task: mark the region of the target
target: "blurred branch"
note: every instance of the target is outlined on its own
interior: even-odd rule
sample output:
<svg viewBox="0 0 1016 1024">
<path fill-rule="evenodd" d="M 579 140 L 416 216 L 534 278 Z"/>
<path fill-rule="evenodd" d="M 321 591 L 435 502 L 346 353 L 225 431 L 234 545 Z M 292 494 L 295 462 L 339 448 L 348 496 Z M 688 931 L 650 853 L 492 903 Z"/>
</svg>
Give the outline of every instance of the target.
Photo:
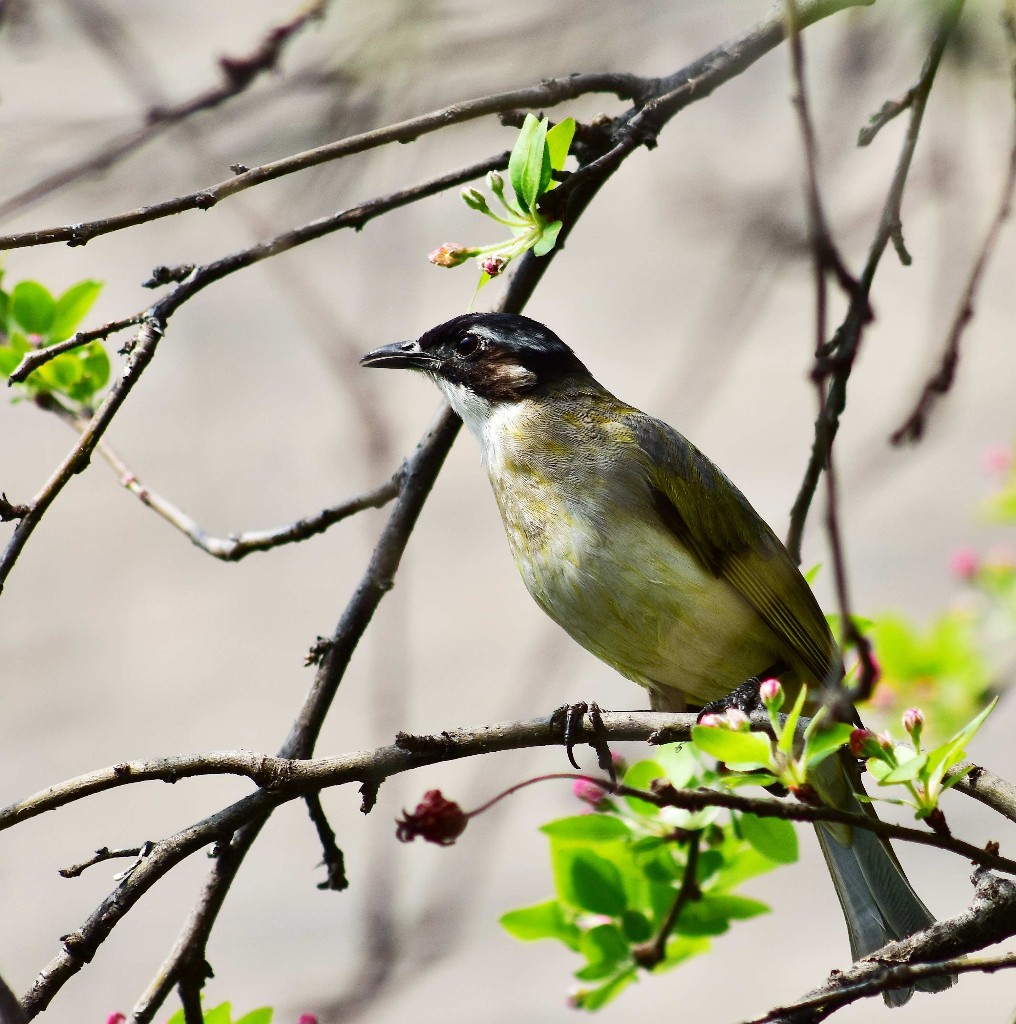
<svg viewBox="0 0 1016 1024">
<path fill-rule="evenodd" d="M 270 29 L 256 48 L 249 54 L 237 57 L 223 56 L 218 60 L 224 78 L 221 84 L 173 106 L 150 108 L 142 125 L 76 163 L 62 169 L 0 203 L 0 218 L 6 217 L 83 177 L 108 169 L 170 128 L 197 113 L 215 108 L 247 89 L 260 75 L 275 69 L 286 45 L 309 21 L 322 17 L 328 0 L 314 0 L 302 5 L 302 11 L 290 20 Z"/>
<path fill-rule="evenodd" d="M 1013 193 L 1016 188 L 1016 20 L 1011 3 L 1003 18 L 1009 42 L 1012 65 L 1011 85 L 1014 107 L 1013 134 L 1007 170 L 997 208 L 969 275 L 943 348 L 938 369 L 928 378 L 914 407 L 900 426 L 892 433 L 890 440 L 893 445 L 919 441 L 923 436 L 929 415 L 940 398 L 947 394 L 953 383 L 960 354 L 960 342 L 966 328 L 974 315 L 974 302 L 985 268 L 995 249 L 1002 227 L 1010 215 Z"/>
<path fill-rule="evenodd" d="M 817 360 L 812 374 L 829 380 L 827 397 L 816 421 L 812 450 L 799 491 L 791 511 L 787 542 L 788 549 L 796 561 L 800 561 L 803 530 L 817 486 L 839 427 L 840 418 L 845 408 L 847 384 L 859 349 L 864 326 L 868 319 L 870 290 L 881 258 L 891 239 L 901 239 L 901 203 L 928 99 L 943 53 L 964 6 L 964 0 L 949 0 L 941 15 L 911 104 L 909 121 L 897 166 L 893 174 L 875 235 L 869 249 L 869 254 L 843 321 Z"/>
<path fill-rule="evenodd" d="M 0 236 L 0 251 L 29 246 L 65 242 L 72 246 L 81 245 L 98 236 L 194 209 L 208 210 L 222 199 L 283 176 L 395 142 L 406 143 L 415 141 L 419 136 L 490 114 L 519 107 L 553 106 L 589 93 L 609 92 L 621 99 L 638 99 L 647 94 L 650 81 L 624 73 L 588 73 L 547 80 L 538 85 L 465 101 L 394 124 L 355 135 L 257 167 L 239 170 L 233 177 L 195 192 L 131 211 L 93 221 Z M 866 0 L 841 0 L 841 5 L 864 2 Z"/>
<path fill-rule="evenodd" d="M 798 1001 L 772 1010 L 748 1024 L 817 1024 L 838 1009 L 861 998 L 875 995 L 889 989 L 909 986 L 919 980 L 974 971 L 989 972 L 1016 966 L 1016 954 L 976 959 L 954 959 L 1012 936 L 1016 919 L 1016 884 L 978 869 L 974 874 L 975 895 L 969 907 L 954 918 L 939 922 L 905 939 L 890 943 L 843 971 L 834 971 L 824 984 Z"/>
</svg>

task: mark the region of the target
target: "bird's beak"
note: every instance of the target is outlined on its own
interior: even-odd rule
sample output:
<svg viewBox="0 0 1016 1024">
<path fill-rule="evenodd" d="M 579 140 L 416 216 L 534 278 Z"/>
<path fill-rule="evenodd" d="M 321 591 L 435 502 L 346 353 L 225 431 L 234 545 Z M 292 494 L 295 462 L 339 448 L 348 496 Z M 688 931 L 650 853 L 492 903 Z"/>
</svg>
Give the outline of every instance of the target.
<svg viewBox="0 0 1016 1024">
<path fill-rule="evenodd" d="M 393 343 L 370 351 L 361 358 L 360 365 L 367 367 L 416 369 L 424 370 L 437 368 L 440 361 L 433 355 L 422 350 L 416 340 L 410 340 Z"/>
</svg>

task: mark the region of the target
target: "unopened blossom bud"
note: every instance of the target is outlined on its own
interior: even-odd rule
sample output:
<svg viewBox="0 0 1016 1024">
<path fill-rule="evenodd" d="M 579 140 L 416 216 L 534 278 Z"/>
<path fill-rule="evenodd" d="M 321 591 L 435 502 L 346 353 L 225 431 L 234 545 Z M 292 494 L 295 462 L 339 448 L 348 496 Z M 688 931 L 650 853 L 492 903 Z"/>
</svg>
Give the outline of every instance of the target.
<svg viewBox="0 0 1016 1024">
<path fill-rule="evenodd" d="M 778 680 L 774 678 L 770 678 L 763 681 L 760 687 L 760 697 L 768 710 L 775 713 L 779 711 L 784 702 L 784 692 L 782 687 Z"/>
<path fill-rule="evenodd" d="M 452 845 L 465 829 L 469 818 L 458 804 L 443 797 L 439 789 L 426 792 L 413 813 L 403 811 L 404 818 L 397 820 L 396 838 L 402 842 L 412 842 L 417 836 L 440 845 Z"/>
<path fill-rule="evenodd" d="M 489 256 L 482 259 L 480 262 L 481 269 L 490 277 L 496 277 L 502 272 L 509 262 L 507 258 L 500 256 Z"/>
<path fill-rule="evenodd" d="M 594 808 L 600 806 L 606 797 L 606 792 L 602 787 L 593 782 L 586 779 L 578 779 L 573 782 L 573 795 L 583 802 L 588 804 Z"/>
<path fill-rule="evenodd" d="M 427 255 L 428 260 L 437 266 L 449 268 L 456 267 L 462 264 L 472 255 L 473 251 L 456 243 L 445 243 Z"/>
<path fill-rule="evenodd" d="M 627 769 L 627 763 L 623 755 L 616 751 L 610 751 L 613 766 L 616 772 L 620 775 L 624 773 Z"/>
<path fill-rule="evenodd" d="M 503 194 L 504 186 L 504 181 L 501 175 L 496 171 L 489 171 L 487 177 L 487 182 L 489 187 L 495 194 L 499 196 Z"/>
<path fill-rule="evenodd" d="M 713 713 L 709 713 L 701 716 L 698 720 L 697 725 L 713 728 L 725 728 L 728 724 L 725 718 L 719 715 Z"/>
<path fill-rule="evenodd" d="M 980 563 L 980 557 L 977 551 L 970 547 L 958 547 L 950 554 L 949 561 L 950 570 L 955 577 L 964 580 L 969 580 L 977 573 Z"/>
<path fill-rule="evenodd" d="M 883 748 L 879 737 L 870 730 L 859 728 L 852 731 L 849 741 L 850 750 L 854 757 L 865 759 L 881 756 Z"/>
<path fill-rule="evenodd" d="M 474 188 L 463 188 L 460 193 L 461 200 L 470 208 L 482 212 L 487 212 L 488 208 L 486 199 L 481 192 Z"/>
<path fill-rule="evenodd" d="M 126 1018 L 124 1014 L 119 1012 L 114 1012 L 108 1016 L 106 1024 L 125 1024 Z"/>
<path fill-rule="evenodd" d="M 297 1024 L 318 1024 L 318 1017 L 311 1013 L 303 1013 L 298 1019 Z"/>
<path fill-rule="evenodd" d="M 726 719 L 730 728 L 734 731 L 748 731 L 750 728 L 750 722 L 748 717 L 740 710 L 736 708 L 729 708 L 726 713 Z"/>
<path fill-rule="evenodd" d="M 925 719 L 922 711 L 918 708 L 913 707 L 906 710 L 903 715 L 903 725 L 915 745 L 918 746 Z"/>
</svg>

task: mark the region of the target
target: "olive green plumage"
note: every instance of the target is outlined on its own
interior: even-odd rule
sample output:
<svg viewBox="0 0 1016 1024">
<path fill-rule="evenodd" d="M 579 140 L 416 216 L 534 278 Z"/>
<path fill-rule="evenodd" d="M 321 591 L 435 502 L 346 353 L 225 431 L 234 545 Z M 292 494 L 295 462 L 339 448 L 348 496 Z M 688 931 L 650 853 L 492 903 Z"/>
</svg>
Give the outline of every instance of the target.
<svg viewBox="0 0 1016 1024">
<path fill-rule="evenodd" d="M 478 441 L 516 563 L 533 599 L 581 645 L 647 690 L 654 710 L 681 710 L 723 697 L 748 678 L 767 672 L 778 675 L 792 695 L 803 682 L 815 689 L 838 682 L 842 670 L 839 653 L 818 603 L 785 547 L 729 479 L 675 429 L 617 400 L 596 382 L 572 351 L 543 325 L 524 317 L 504 314 L 466 314 L 433 329 L 416 341 L 396 343 L 366 354 L 363 365 L 414 368 L 430 375 Z M 884 839 L 841 826 L 818 827 L 819 839 L 847 922 L 852 955 L 857 958 L 934 923 Z M 845 809 L 875 813 L 853 795 L 861 786 L 851 759 L 826 760 L 813 781 L 825 801 Z M 885 994 L 891 1006 L 907 1001 L 909 988 Z M 931 992 L 952 984 L 948 979 L 918 984 Z"/>
</svg>

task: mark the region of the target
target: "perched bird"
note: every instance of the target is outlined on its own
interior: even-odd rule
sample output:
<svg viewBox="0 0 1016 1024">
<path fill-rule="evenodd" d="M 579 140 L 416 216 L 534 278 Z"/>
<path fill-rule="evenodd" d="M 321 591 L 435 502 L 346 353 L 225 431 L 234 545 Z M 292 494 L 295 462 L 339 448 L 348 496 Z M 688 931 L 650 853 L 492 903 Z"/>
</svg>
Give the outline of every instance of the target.
<svg viewBox="0 0 1016 1024">
<path fill-rule="evenodd" d="M 681 711 L 715 701 L 752 677 L 778 676 L 793 697 L 802 682 L 819 687 L 841 674 L 840 654 L 816 599 L 783 544 L 721 470 L 673 428 L 618 400 L 598 383 L 570 348 L 545 326 L 522 315 L 473 312 L 456 317 L 419 337 L 373 350 L 361 358 L 362 366 L 419 369 L 434 381 L 478 441 L 516 563 L 530 593 L 543 610 L 585 648 L 648 691 L 653 710 Z M 929 926 L 935 920 L 913 890 L 887 842 L 865 830 L 822 825 L 817 832 L 847 923 L 854 959 Z M 814 783 L 825 799 L 844 809 L 874 813 L 852 794 L 861 785 L 851 761 L 828 758 Z M 890 1006 L 907 1001 L 910 988 L 885 993 Z M 928 992 L 948 987 L 950 978 L 917 983 Z"/>
</svg>

